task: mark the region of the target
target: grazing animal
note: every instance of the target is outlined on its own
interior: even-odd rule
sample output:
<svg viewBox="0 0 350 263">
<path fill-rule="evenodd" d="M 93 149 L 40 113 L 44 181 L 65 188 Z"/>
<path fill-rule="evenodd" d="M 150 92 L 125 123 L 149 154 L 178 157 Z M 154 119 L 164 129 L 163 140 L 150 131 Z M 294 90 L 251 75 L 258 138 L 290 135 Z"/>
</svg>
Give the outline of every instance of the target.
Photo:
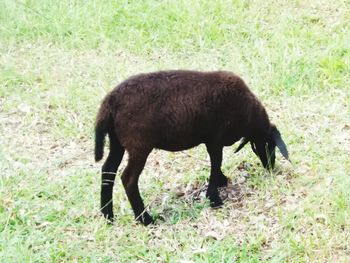
<svg viewBox="0 0 350 263">
<path fill-rule="evenodd" d="M 218 187 L 227 185 L 227 177 L 221 172 L 222 154 L 223 147 L 231 145 L 241 139 L 241 143 L 236 152 L 250 142 L 253 151 L 260 159 L 264 167 L 272 169 L 275 162 L 275 147 L 277 146 L 284 157 L 288 160 L 288 153 L 286 147 L 276 126 L 270 123 L 266 110 L 240 77 L 230 72 L 163 71 L 133 76 L 120 84 L 105 97 L 98 112 L 95 129 L 95 161 L 102 160 L 105 136 L 108 135 L 110 142 L 110 149 L 109 154 L 102 168 L 101 209 L 104 217 L 112 221 L 114 217 L 113 210 L 112 193 L 116 172 L 126 149 L 129 155 L 128 163 L 121 177 L 123 185 L 137 220 L 147 225 L 153 222 L 152 217 L 145 211 L 145 207 L 138 188 L 138 180 L 146 162 L 147 157 L 154 148 L 170 151 L 182 151 L 204 143 L 210 156 L 211 168 L 208 188 L 206 194 L 212 207 L 222 206 L 222 201 L 219 196 Z"/>
</svg>

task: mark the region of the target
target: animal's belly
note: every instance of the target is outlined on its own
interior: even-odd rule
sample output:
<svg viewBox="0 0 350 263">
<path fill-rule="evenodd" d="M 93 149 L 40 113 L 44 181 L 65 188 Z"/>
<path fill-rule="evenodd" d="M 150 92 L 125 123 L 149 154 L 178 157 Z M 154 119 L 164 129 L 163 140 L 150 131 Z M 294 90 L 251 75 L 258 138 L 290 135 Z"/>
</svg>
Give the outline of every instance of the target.
<svg viewBox="0 0 350 263">
<path fill-rule="evenodd" d="M 155 148 L 161 149 L 169 151 L 180 151 L 189 149 L 194 147 L 204 142 L 205 141 L 203 137 L 199 134 L 187 134 L 183 133 L 177 134 L 171 134 L 169 133 L 160 137 L 162 138 L 157 143 Z"/>
<path fill-rule="evenodd" d="M 175 144 L 165 143 L 157 145 L 155 148 L 173 152 L 186 150 L 192 148 L 202 143 L 200 142 L 195 142 L 197 143 L 180 144 Z"/>
</svg>

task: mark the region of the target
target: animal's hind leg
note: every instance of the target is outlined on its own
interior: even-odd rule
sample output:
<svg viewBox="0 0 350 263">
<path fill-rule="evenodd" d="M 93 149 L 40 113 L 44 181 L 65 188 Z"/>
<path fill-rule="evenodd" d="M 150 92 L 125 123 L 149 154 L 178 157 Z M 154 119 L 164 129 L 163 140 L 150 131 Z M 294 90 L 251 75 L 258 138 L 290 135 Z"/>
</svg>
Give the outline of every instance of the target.
<svg viewBox="0 0 350 263">
<path fill-rule="evenodd" d="M 115 135 L 110 135 L 110 151 L 108 156 L 102 168 L 102 172 L 101 191 L 100 195 L 101 207 L 101 211 L 104 217 L 110 221 L 113 221 L 114 216 L 113 209 L 113 188 L 117 170 L 123 157 L 125 150 L 120 144 Z"/>
<path fill-rule="evenodd" d="M 227 179 L 224 175 L 221 170 L 222 156 L 222 151 L 223 147 L 222 146 L 212 145 L 208 145 L 207 143 L 206 147 L 210 157 L 211 165 L 211 169 L 208 187 L 206 195 L 209 199 L 210 201 L 210 205 L 213 207 L 217 207 L 222 205 L 223 204 L 218 192 L 218 187 L 227 185 Z"/>
<path fill-rule="evenodd" d="M 124 171 L 122 175 L 122 181 L 128 198 L 133 210 L 136 219 L 145 225 L 147 225 L 153 222 L 153 220 L 149 214 L 145 210 L 144 204 L 139 192 L 138 183 L 139 177 L 143 169 L 150 151 L 134 151 L 129 153 L 129 158 L 127 166 Z"/>
</svg>

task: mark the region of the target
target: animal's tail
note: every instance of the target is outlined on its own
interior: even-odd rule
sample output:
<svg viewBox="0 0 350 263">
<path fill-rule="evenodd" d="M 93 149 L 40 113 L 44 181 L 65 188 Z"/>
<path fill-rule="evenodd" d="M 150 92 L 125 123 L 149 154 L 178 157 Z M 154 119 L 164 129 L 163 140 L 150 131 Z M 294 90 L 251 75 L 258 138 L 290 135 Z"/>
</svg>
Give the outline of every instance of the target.
<svg viewBox="0 0 350 263">
<path fill-rule="evenodd" d="M 107 96 L 102 103 L 96 118 L 95 131 L 95 150 L 94 152 L 95 156 L 95 160 L 96 162 L 100 161 L 103 157 L 104 147 L 105 141 L 105 137 L 111 127 L 112 123 L 111 117 L 111 111 L 110 98 L 108 94 Z"/>
</svg>

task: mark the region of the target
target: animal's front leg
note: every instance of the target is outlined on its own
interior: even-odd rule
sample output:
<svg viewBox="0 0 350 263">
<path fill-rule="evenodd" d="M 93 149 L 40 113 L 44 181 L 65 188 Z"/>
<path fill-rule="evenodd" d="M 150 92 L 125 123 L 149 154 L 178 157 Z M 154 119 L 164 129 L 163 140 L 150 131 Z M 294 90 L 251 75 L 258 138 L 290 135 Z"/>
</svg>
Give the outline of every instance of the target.
<svg viewBox="0 0 350 263">
<path fill-rule="evenodd" d="M 206 195 L 209 199 L 210 201 L 210 205 L 213 207 L 218 207 L 222 205 L 223 203 L 219 195 L 218 188 L 219 186 L 223 186 L 227 185 L 227 178 L 222 174 L 221 169 L 222 155 L 222 151 L 223 147 L 222 146 L 214 145 L 208 145 L 207 143 L 207 150 L 209 154 L 211 163 L 211 169 L 208 187 Z"/>
<path fill-rule="evenodd" d="M 228 179 L 221 171 L 215 175 L 214 176 L 218 187 L 223 187 L 227 186 L 228 182 Z"/>
</svg>

